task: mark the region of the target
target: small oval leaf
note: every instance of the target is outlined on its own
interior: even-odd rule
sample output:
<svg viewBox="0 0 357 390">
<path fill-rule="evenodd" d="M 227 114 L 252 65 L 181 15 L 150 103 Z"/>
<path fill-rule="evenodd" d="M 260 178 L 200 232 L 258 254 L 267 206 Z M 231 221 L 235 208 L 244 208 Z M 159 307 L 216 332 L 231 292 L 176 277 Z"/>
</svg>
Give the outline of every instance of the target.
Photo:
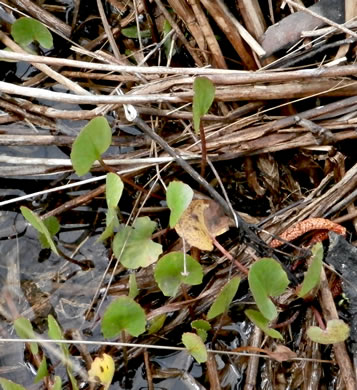
<svg viewBox="0 0 357 390">
<path fill-rule="evenodd" d="M 222 290 L 217 297 L 209 310 L 207 315 L 207 319 L 209 320 L 227 311 L 238 289 L 240 282 L 240 277 L 234 277 L 224 286 Z"/>
<path fill-rule="evenodd" d="M 262 258 L 254 263 L 249 270 L 248 279 L 250 288 L 256 303 L 259 309 L 265 318 L 271 321 L 275 319 L 278 315 L 277 310 L 270 297 L 278 296 L 284 292 L 289 283 L 286 273 L 278 262 L 271 258 Z"/>
<path fill-rule="evenodd" d="M 322 344 L 332 344 L 345 341 L 349 337 L 350 329 L 348 325 L 343 321 L 339 319 L 335 319 L 327 322 L 326 330 L 321 329 L 321 328 L 316 326 L 312 326 L 307 329 L 307 334 L 310 339 L 315 342 Z"/>
<path fill-rule="evenodd" d="M 270 328 L 269 327 L 269 320 L 268 320 L 258 311 L 250 309 L 246 310 L 245 309 L 245 313 L 250 320 L 266 334 L 271 337 L 273 338 L 282 339 L 283 341 L 283 335 L 282 337 L 281 333 L 274 329 Z"/>
<path fill-rule="evenodd" d="M 112 138 L 111 130 L 106 117 L 100 116 L 91 120 L 80 132 L 73 144 L 71 154 L 71 159 L 73 167 L 79 176 L 84 175 L 89 172 L 93 163 L 97 160 L 101 158 L 101 156 L 110 146 Z"/>
<path fill-rule="evenodd" d="M 101 327 L 104 337 L 109 338 L 117 336 L 121 331 L 125 330 L 131 335 L 136 337 L 145 332 L 146 320 L 145 312 L 140 305 L 131 298 L 125 296 L 121 296 L 111 303 L 107 308 L 102 318 Z"/>
<path fill-rule="evenodd" d="M 194 81 L 193 88 L 194 92 L 193 103 L 193 114 L 194 128 L 197 133 L 200 131 L 200 123 L 201 117 L 207 113 L 211 106 L 213 102 L 215 94 L 215 87 L 211 80 L 205 77 L 197 77 Z"/>
<path fill-rule="evenodd" d="M 182 282 L 189 285 L 197 285 L 202 283 L 203 273 L 201 265 L 196 260 L 187 254 L 186 259 L 187 275 L 184 275 L 184 253 L 180 252 L 170 252 L 159 260 L 155 268 L 154 275 L 155 280 L 158 284 L 160 289 L 165 296 L 175 296 Z"/>
<path fill-rule="evenodd" d="M 24 217 L 39 233 L 43 235 L 43 240 L 44 238 L 47 242 L 48 246 L 52 249 L 52 251 L 58 255 L 60 255 L 59 254 L 55 245 L 53 241 L 50 233 L 45 224 L 38 215 L 25 206 L 21 206 L 20 208 L 21 212 Z"/>
<path fill-rule="evenodd" d="M 182 182 L 178 181 L 173 181 L 169 183 L 167 188 L 166 197 L 167 204 L 170 210 L 170 219 L 169 224 L 172 229 L 178 221 L 191 202 L 193 197 L 193 191 L 190 186 Z"/>
<path fill-rule="evenodd" d="M 321 242 L 314 245 L 312 249 L 312 258 L 311 263 L 305 275 L 301 288 L 298 293 L 298 297 L 303 297 L 307 295 L 310 291 L 319 285 L 320 281 L 320 277 L 323 264 L 323 246 Z"/>
<path fill-rule="evenodd" d="M 182 335 L 182 341 L 189 353 L 195 358 L 198 363 L 203 363 L 207 361 L 207 351 L 205 346 L 201 338 L 201 337 L 196 334 L 189 332 L 187 332 Z"/>
<path fill-rule="evenodd" d="M 41 380 L 49 375 L 47 365 L 46 357 L 45 356 L 43 357 L 37 372 L 36 376 L 34 380 L 34 383 L 37 383 L 41 381 Z"/>
<path fill-rule="evenodd" d="M 19 338 L 30 339 L 35 339 L 36 337 L 31 323 L 27 318 L 23 317 L 18 317 L 14 322 L 14 326 L 16 333 L 17 334 Z M 34 354 L 38 354 L 39 350 L 38 345 L 37 343 L 31 342 L 30 345 L 31 352 Z"/>
<path fill-rule="evenodd" d="M 122 194 L 124 186 L 122 181 L 121 178 L 116 174 L 111 172 L 107 174 L 106 179 L 106 198 L 107 204 L 109 208 L 113 208 L 117 207 L 118 204 Z"/>
</svg>

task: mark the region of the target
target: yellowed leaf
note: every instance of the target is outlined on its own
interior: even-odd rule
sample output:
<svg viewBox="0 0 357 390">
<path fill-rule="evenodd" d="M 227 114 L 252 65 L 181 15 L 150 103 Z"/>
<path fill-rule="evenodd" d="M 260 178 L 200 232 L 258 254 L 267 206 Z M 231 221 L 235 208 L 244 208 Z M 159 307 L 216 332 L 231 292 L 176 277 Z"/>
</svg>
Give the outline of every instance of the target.
<svg viewBox="0 0 357 390">
<path fill-rule="evenodd" d="M 92 364 L 90 369 L 88 372 L 89 376 L 89 380 L 95 382 L 99 382 L 103 385 L 105 389 L 108 389 L 112 381 L 115 369 L 114 361 L 110 355 L 104 353 L 101 357 L 96 357 Z"/>
<path fill-rule="evenodd" d="M 190 246 L 194 246 L 201 250 L 212 251 L 213 247 L 212 237 L 222 234 L 229 229 L 230 220 L 224 213 L 220 206 L 212 200 L 193 200 L 185 211 L 176 225 L 175 228 L 179 236 L 185 240 Z"/>
</svg>

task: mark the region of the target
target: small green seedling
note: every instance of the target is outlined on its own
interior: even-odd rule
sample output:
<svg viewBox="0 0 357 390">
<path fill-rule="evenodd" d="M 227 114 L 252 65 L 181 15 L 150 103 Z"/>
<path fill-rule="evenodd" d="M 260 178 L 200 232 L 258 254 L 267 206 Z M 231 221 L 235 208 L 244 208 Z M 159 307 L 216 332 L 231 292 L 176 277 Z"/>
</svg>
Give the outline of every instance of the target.
<svg viewBox="0 0 357 390">
<path fill-rule="evenodd" d="M 31 323 L 27 318 L 23 317 L 18 317 L 14 322 L 14 326 L 16 333 L 19 338 L 28 339 L 35 339 L 36 337 Z M 32 354 L 37 355 L 39 352 L 39 348 L 37 343 L 31 341 L 30 345 L 30 349 Z"/>
<path fill-rule="evenodd" d="M 146 322 L 146 316 L 142 307 L 131 298 L 126 296 L 121 296 L 111 303 L 107 308 L 103 316 L 101 324 L 101 329 L 105 338 L 112 338 L 118 336 L 122 331 L 126 331 L 131 335 L 136 337 L 145 332 Z"/>
<path fill-rule="evenodd" d="M 117 174 L 111 172 L 106 175 L 106 200 L 107 204 L 106 223 L 106 227 L 105 229 L 99 238 L 99 240 L 104 240 L 113 235 L 115 228 L 119 228 L 119 222 L 117 214 L 118 204 L 122 195 L 123 190 L 124 186 L 122 180 Z"/>
<path fill-rule="evenodd" d="M 305 275 L 304 280 L 300 289 L 297 295 L 302 298 L 309 294 L 313 289 L 319 285 L 320 281 L 320 277 L 323 264 L 323 248 L 322 243 L 316 243 L 312 249 L 312 258 L 311 263 Z"/>
<path fill-rule="evenodd" d="M 211 106 L 213 102 L 215 94 L 215 87 L 211 80 L 205 77 L 197 77 L 194 82 L 193 87 L 194 92 L 193 103 L 193 119 L 195 132 L 198 133 L 200 132 L 200 125 L 201 117 L 207 113 Z"/>
<path fill-rule="evenodd" d="M 39 382 L 46 377 L 50 376 L 49 375 L 47 363 L 46 357 L 44 356 L 43 356 L 35 378 L 34 381 L 35 384 Z"/>
<path fill-rule="evenodd" d="M 167 204 L 170 210 L 170 217 L 169 224 L 172 229 L 176 225 L 180 218 L 191 202 L 193 197 L 193 191 L 190 186 L 179 181 L 171 181 L 167 188 L 166 194 L 166 198 Z"/>
<path fill-rule="evenodd" d="M 209 310 L 207 315 L 207 319 L 209 320 L 227 311 L 238 289 L 240 282 L 240 277 L 234 277 L 224 286 L 222 290 L 217 297 Z"/>
<path fill-rule="evenodd" d="M 151 238 L 152 234 L 156 227 L 156 223 L 148 217 L 140 217 L 134 223 L 133 227 L 127 226 L 122 228 L 115 236 L 113 242 L 113 250 L 116 258 L 120 260 L 121 264 L 130 269 L 136 269 L 140 267 L 146 267 L 156 262 L 162 251 L 162 246 L 159 244 L 152 241 Z"/>
<path fill-rule="evenodd" d="M 112 135 L 110 127 L 106 118 L 102 116 L 100 116 L 91 120 L 80 132 L 72 146 L 71 157 L 72 164 L 78 176 L 81 176 L 87 174 L 95 161 L 100 159 L 102 154 L 109 148 L 112 140 Z"/>
<path fill-rule="evenodd" d="M 55 244 L 52 239 L 52 233 L 56 234 L 59 230 L 59 224 L 54 222 L 54 217 L 50 218 L 50 220 L 45 223 L 38 215 L 25 206 L 21 206 L 20 209 L 22 214 L 27 221 L 37 230 L 40 235 L 40 240 L 44 247 L 49 247 L 55 254 L 59 255 L 58 251 Z"/>
<path fill-rule="evenodd" d="M 43 48 L 50 49 L 53 47 L 53 40 L 51 32 L 41 23 L 35 19 L 27 17 L 21 17 L 12 24 L 11 30 L 11 34 L 16 42 L 22 47 L 26 49 L 31 43 L 36 42 L 40 44 Z"/>
<path fill-rule="evenodd" d="M 66 344 L 60 343 L 59 346 L 62 352 L 62 363 L 66 368 L 68 377 L 69 377 L 71 384 L 73 390 L 78 390 L 78 385 L 72 370 L 72 365 L 70 361 L 70 357 L 69 346 Z M 58 323 L 52 315 L 48 315 L 48 333 L 49 337 L 53 340 L 63 340 L 65 339 L 61 328 Z"/>
<path fill-rule="evenodd" d="M 197 285 L 202 283 L 203 273 L 202 267 L 195 259 L 188 255 L 181 252 L 170 252 L 164 256 L 157 262 L 154 273 L 155 280 L 158 284 L 160 289 L 165 296 L 175 296 L 181 284 L 184 283 L 190 285 Z M 186 259 L 186 269 L 185 271 L 184 264 Z"/>
<path fill-rule="evenodd" d="M 187 332 L 182 335 L 182 341 L 186 348 L 189 353 L 195 358 L 198 363 L 203 363 L 207 361 L 207 351 L 201 337 L 196 334 L 189 332 Z"/>
<path fill-rule="evenodd" d="M 276 297 L 282 294 L 288 286 L 289 282 L 286 273 L 278 262 L 271 258 L 262 258 L 254 263 L 249 270 L 248 279 L 249 285 L 257 306 L 264 317 L 270 321 L 274 320 L 279 315 L 276 308 L 270 297 Z"/>
</svg>

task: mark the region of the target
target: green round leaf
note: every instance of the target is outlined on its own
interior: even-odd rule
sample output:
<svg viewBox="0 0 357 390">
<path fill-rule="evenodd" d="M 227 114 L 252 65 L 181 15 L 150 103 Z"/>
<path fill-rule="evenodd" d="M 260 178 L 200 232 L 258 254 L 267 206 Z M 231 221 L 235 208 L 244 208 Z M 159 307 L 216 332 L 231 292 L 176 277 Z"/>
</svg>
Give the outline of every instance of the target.
<svg viewBox="0 0 357 390">
<path fill-rule="evenodd" d="M 224 286 L 222 290 L 217 297 L 209 310 L 207 315 L 207 319 L 209 320 L 227 311 L 238 289 L 240 281 L 240 277 L 234 277 Z"/>
<path fill-rule="evenodd" d="M 101 327 L 104 337 L 109 338 L 116 337 L 121 331 L 125 330 L 131 335 L 136 337 L 145 332 L 146 320 L 145 312 L 140 305 L 131 298 L 124 296 L 118 298 L 108 306 L 102 318 Z"/>
<path fill-rule="evenodd" d="M 27 318 L 23 317 L 18 317 L 14 322 L 14 326 L 16 333 L 17 334 L 19 338 L 30 339 L 35 339 L 36 337 L 31 323 Z M 34 354 L 38 354 L 39 349 L 38 348 L 38 344 L 34 342 L 31 342 L 30 345 L 31 352 Z"/>
<path fill-rule="evenodd" d="M 312 326 L 308 328 L 307 333 L 308 337 L 313 341 L 322 344 L 332 344 L 345 341 L 349 337 L 350 329 L 348 325 L 344 321 L 337 319 L 327 321 L 327 325 L 325 330 L 321 329 L 320 327 Z"/>
<path fill-rule="evenodd" d="M 268 320 L 258 311 L 250 309 L 246 310 L 245 309 L 245 313 L 250 320 L 266 334 L 271 337 L 273 338 L 282 339 L 283 341 L 283 335 L 282 337 L 281 333 L 274 329 L 270 328 L 269 327 L 269 320 Z"/>
<path fill-rule="evenodd" d="M 270 297 L 278 296 L 284 292 L 289 283 L 286 273 L 278 262 L 271 258 L 264 258 L 255 262 L 251 267 L 249 271 L 248 278 L 250 288 L 256 303 L 260 311 L 264 316 L 266 318 L 271 321 L 276 318 L 278 314 L 275 306 L 271 300 Z"/>
<path fill-rule="evenodd" d="M 200 123 L 201 117 L 207 113 L 211 106 L 213 102 L 215 94 L 215 87 L 211 80 L 205 77 L 197 77 L 194 81 L 193 88 L 194 92 L 193 103 L 193 114 L 194 128 L 197 133 L 200 131 Z"/>
<path fill-rule="evenodd" d="M 300 290 L 298 293 L 298 297 L 303 297 L 306 295 L 320 283 L 320 277 L 323 264 L 323 247 L 321 242 L 315 245 L 312 249 L 312 257 L 311 263 L 306 273 Z"/>
<path fill-rule="evenodd" d="M 111 172 L 107 174 L 106 181 L 106 198 L 107 204 L 109 208 L 113 208 L 117 207 L 118 204 L 121 197 L 124 186 L 122 181 L 121 178 L 116 174 Z"/>
<path fill-rule="evenodd" d="M 193 197 L 193 191 L 190 186 L 179 181 L 171 181 L 167 189 L 166 196 L 167 204 L 171 212 L 170 215 L 170 219 L 169 224 L 172 229 L 179 220 L 183 213 L 187 208 L 191 202 Z"/>
<path fill-rule="evenodd" d="M 188 275 L 184 275 L 184 254 L 181 252 L 170 252 L 159 260 L 155 268 L 154 277 L 164 295 L 167 296 L 175 296 L 182 282 L 189 285 L 197 285 L 202 283 L 203 273 L 201 265 L 196 260 L 190 256 L 186 254 L 186 266 Z"/>
<path fill-rule="evenodd" d="M 159 256 L 162 252 L 162 246 L 156 243 L 151 240 L 152 233 L 156 227 L 156 222 L 151 221 L 149 217 L 139 217 L 136 221 L 133 227 L 125 227 L 115 235 L 113 242 L 113 250 L 115 255 L 126 268 L 133 269 L 141 267 L 146 267 L 155 262 L 156 262 Z"/>
<path fill-rule="evenodd" d="M 71 154 L 71 158 L 72 164 L 78 176 L 84 175 L 89 172 L 92 165 L 96 160 L 100 159 L 102 154 L 109 148 L 112 138 L 111 130 L 106 118 L 102 116 L 93 119 L 82 129 L 73 144 Z"/>
<path fill-rule="evenodd" d="M 195 334 L 190 332 L 187 332 L 182 335 L 182 341 L 189 353 L 195 358 L 198 363 L 203 363 L 207 361 L 207 351 L 201 337 Z"/>
<path fill-rule="evenodd" d="M 21 17 L 12 24 L 11 30 L 11 34 L 16 42 L 21 46 L 26 46 L 35 41 L 39 43 L 43 48 L 49 49 L 53 47 L 53 39 L 51 34 L 49 30 L 43 24 L 36 20 L 32 18 L 25 17 Z"/>
</svg>

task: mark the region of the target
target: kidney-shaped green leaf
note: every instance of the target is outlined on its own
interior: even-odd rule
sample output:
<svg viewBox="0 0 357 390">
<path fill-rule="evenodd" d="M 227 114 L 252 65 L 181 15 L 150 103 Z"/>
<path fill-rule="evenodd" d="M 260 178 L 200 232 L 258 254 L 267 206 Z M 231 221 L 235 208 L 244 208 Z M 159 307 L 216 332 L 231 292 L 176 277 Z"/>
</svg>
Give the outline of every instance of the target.
<svg viewBox="0 0 357 390">
<path fill-rule="evenodd" d="M 326 330 L 321 329 L 321 328 L 316 326 L 312 326 L 307 329 L 307 334 L 310 339 L 315 342 L 322 344 L 332 344 L 345 341 L 349 337 L 350 329 L 348 325 L 343 321 L 339 319 L 335 319 L 327 322 Z"/>
<path fill-rule="evenodd" d="M 193 197 L 193 191 L 190 186 L 182 182 L 178 181 L 171 181 L 167 188 L 166 196 L 167 204 L 170 210 L 170 219 L 169 224 L 172 229 L 179 220 L 183 213 L 187 208 L 191 202 Z"/>
<path fill-rule="evenodd" d="M 312 258 L 311 263 L 306 273 L 300 290 L 298 293 L 298 297 L 303 297 L 306 295 L 319 284 L 321 272 L 323 264 L 323 247 L 321 242 L 314 245 L 312 249 Z"/>
<path fill-rule="evenodd" d="M 198 363 L 203 363 L 207 361 L 207 351 L 201 337 L 196 334 L 189 332 L 187 332 L 182 335 L 182 341 L 189 353 L 195 358 Z"/>
<path fill-rule="evenodd" d="M 225 285 L 213 303 L 207 315 L 207 319 L 209 320 L 227 311 L 238 289 L 240 281 L 240 277 L 234 277 Z"/>
<path fill-rule="evenodd" d="M 84 175 L 88 173 L 93 163 L 97 160 L 101 158 L 101 154 L 107 150 L 111 144 L 112 136 L 110 127 L 106 118 L 102 116 L 100 116 L 93 119 L 81 130 L 73 144 L 71 154 L 71 158 L 72 164 L 78 176 Z"/>
<path fill-rule="evenodd" d="M 36 20 L 32 18 L 26 17 L 21 17 L 12 24 L 11 30 L 11 34 L 16 42 L 21 46 L 26 46 L 35 41 L 39 43 L 43 48 L 49 49 L 53 47 L 53 39 L 50 31 L 43 24 Z"/>
<path fill-rule="evenodd" d="M 152 241 L 151 238 L 153 232 L 156 226 L 155 222 L 151 221 L 149 217 L 141 217 L 136 220 L 133 227 L 125 227 L 115 235 L 113 242 L 113 250 L 115 255 L 126 268 L 135 269 L 139 267 L 146 267 L 155 262 L 162 252 L 162 246 Z"/>
<path fill-rule="evenodd" d="M 47 228 L 45 224 L 38 215 L 25 206 L 21 206 L 20 208 L 21 212 L 24 217 L 39 233 L 43 235 L 44 239 L 47 240 L 48 245 L 52 250 L 52 251 L 58 255 L 58 252 L 56 247 L 52 239 L 51 234 Z"/>
<path fill-rule="evenodd" d="M 197 133 L 200 131 L 200 123 L 201 117 L 207 113 L 211 106 L 213 102 L 215 94 L 215 87 L 211 80 L 205 77 L 197 77 L 194 82 L 193 87 L 194 92 L 193 103 L 193 114 L 194 128 Z"/>
<path fill-rule="evenodd" d="M 283 337 L 280 332 L 276 330 L 269 327 L 269 320 L 266 319 L 260 312 L 256 310 L 248 309 L 249 310 L 245 310 L 245 313 L 250 320 L 265 333 L 272 338 L 283 339 Z"/>
<path fill-rule="evenodd" d="M 182 282 L 189 285 L 196 285 L 202 283 L 203 273 L 201 265 L 196 260 L 190 256 L 186 254 L 186 265 L 187 275 L 184 274 L 184 253 L 180 252 L 170 252 L 161 258 L 156 265 L 154 273 L 154 277 L 164 295 L 167 296 L 175 296 Z"/>
<path fill-rule="evenodd" d="M 121 331 L 125 330 L 131 335 L 136 337 L 145 332 L 146 320 L 145 312 L 140 305 L 131 298 L 126 296 L 121 296 L 111 303 L 107 308 L 102 318 L 101 327 L 104 337 L 109 338 L 117 336 Z"/>
<path fill-rule="evenodd" d="M 270 297 L 278 296 L 284 292 L 289 283 L 286 273 L 278 262 L 271 258 L 262 258 L 254 263 L 249 270 L 248 279 L 250 288 L 257 305 L 264 317 L 271 321 L 276 318 L 278 314 L 275 306 L 271 300 Z"/>
</svg>

